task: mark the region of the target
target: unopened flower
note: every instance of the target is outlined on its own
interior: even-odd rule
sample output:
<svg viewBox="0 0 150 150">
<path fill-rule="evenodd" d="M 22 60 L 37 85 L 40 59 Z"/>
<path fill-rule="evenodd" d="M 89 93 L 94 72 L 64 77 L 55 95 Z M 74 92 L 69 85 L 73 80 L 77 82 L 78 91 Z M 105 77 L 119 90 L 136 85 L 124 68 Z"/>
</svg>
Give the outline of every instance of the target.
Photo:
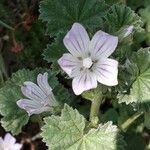
<svg viewBox="0 0 150 150">
<path fill-rule="evenodd" d="M 133 32 L 133 27 L 134 29 L 133 25 L 129 26 L 128 26 L 124 28 L 123 32 L 123 36 L 124 38 L 128 36 Z"/>
<path fill-rule="evenodd" d="M 105 85 L 109 86 L 113 86 L 118 84 L 117 78 L 118 70 L 118 62 L 115 60 L 108 58 L 114 51 L 117 46 L 118 42 L 118 37 L 113 36 L 101 31 L 96 32 L 96 33 L 90 41 L 90 39 L 86 31 L 82 25 L 78 23 L 74 23 L 71 29 L 67 34 L 63 40 L 64 44 L 70 53 L 65 53 L 58 61 L 60 67 L 71 77 L 69 78 L 73 78 L 72 84 L 73 90 L 77 96 L 78 95 L 80 94 L 84 91 L 98 87 L 97 86 L 97 81 Z"/>
<path fill-rule="evenodd" d="M 133 25 L 128 26 L 130 25 L 126 26 L 125 26 L 120 29 L 117 33 L 118 36 L 120 41 L 124 40 L 125 38 L 129 36 L 133 33 L 134 27 Z"/>
<path fill-rule="evenodd" d="M 43 112 L 49 111 L 53 111 L 53 107 L 58 106 L 58 104 L 55 98 L 51 88 L 48 82 L 48 73 L 44 73 L 43 75 L 41 74 L 40 73 L 37 77 L 37 86 L 35 83 L 28 81 L 24 82 L 24 84 L 21 88 L 22 92 L 27 98 L 28 99 L 20 99 L 18 102 L 17 100 L 17 105 L 21 108 L 26 110 L 29 116 L 33 114 L 39 114 Z"/>
<path fill-rule="evenodd" d="M 4 138 L 3 140 L 0 136 L 0 150 L 20 150 L 22 148 L 22 144 L 16 143 L 16 140 L 13 136 L 8 133 L 7 133 Z"/>
</svg>

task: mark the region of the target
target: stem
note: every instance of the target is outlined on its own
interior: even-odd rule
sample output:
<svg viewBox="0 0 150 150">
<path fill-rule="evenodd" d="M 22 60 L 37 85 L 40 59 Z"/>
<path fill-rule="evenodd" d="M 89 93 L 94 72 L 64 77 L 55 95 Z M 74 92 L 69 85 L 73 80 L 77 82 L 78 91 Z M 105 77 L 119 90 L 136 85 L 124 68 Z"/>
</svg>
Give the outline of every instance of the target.
<svg viewBox="0 0 150 150">
<path fill-rule="evenodd" d="M 42 132 L 39 133 L 34 136 L 33 136 L 31 140 L 34 141 L 38 139 L 41 139 L 42 138 L 41 133 Z"/>
<path fill-rule="evenodd" d="M 4 60 L 2 54 L 0 54 L 0 65 L 1 75 L 0 76 L 2 77 L 0 77 L 3 83 L 4 80 L 3 77 L 3 74 L 7 80 L 8 76 L 5 65 Z"/>
<path fill-rule="evenodd" d="M 13 28 L 2 21 L 0 19 L 0 25 L 1 25 L 8 29 L 13 30 L 15 29 Z"/>
<path fill-rule="evenodd" d="M 124 130 L 125 130 L 131 125 L 133 125 L 131 124 L 135 122 L 134 121 L 140 117 L 144 112 L 138 112 L 136 113 L 129 118 L 121 125 L 121 129 Z"/>
<path fill-rule="evenodd" d="M 99 93 L 98 92 L 93 100 L 92 99 L 90 114 L 90 119 L 91 125 L 95 127 L 95 125 L 96 127 L 99 120 L 98 116 L 99 114 L 99 110 L 102 99 L 102 93 L 100 90 Z"/>
</svg>

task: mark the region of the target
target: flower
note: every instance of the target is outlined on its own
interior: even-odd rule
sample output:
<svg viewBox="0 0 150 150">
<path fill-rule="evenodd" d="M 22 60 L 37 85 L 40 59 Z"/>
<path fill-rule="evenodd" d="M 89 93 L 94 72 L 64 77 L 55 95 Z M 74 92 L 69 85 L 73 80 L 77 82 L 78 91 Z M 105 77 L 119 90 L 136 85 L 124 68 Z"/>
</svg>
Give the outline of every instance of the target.
<svg viewBox="0 0 150 150">
<path fill-rule="evenodd" d="M 24 82 L 24 84 L 21 88 L 23 95 L 27 97 L 29 99 L 20 99 L 18 102 L 17 100 L 17 105 L 21 108 L 26 110 L 29 116 L 33 114 L 39 114 L 43 112 L 49 111 L 53 111 L 53 107 L 58 106 L 58 104 L 52 92 L 52 88 L 49 86 L 48 81 L 48 74 L 47 72 L 42 75 L 43 74 L 39 74 L 37 77 L 37 81 L 38 85 L 35 84 L 35 83 L 28 81 Z"/>
<path fill-rule="evenodd" d="M 118 72 L 118 62 L 115 60 L 108 58 L 114 51 L 116 49 L 118 42 L 118 37 L 110 35 L 102 31 L 98 31 L 93 37 L 90 42 L 90 39 L 86 31 L 82 25 L 78 23 L 74 23 L 71 29 L 64 38 L 63 42 L 64 42 L 65 47 L 67 48 L 70 53 L 65 53 L 58 61 L 58 63 L 63 70 L 68 74 L 70 78 L 73 78 L 72 85 L 74 93 L 77 95 L 81 94 L 84 91 L 98 87 L 97 86 L 97 81 L 105 85 L 109 86 L 113 86 L 118 84 L 117 78 Z"/>
<path fill-rule="evenodd" d="M 0 136 L 0 150 L 20 150 L 22 148 L 22 144 L 20 144 L 16 143 L 16 140 L 11 134 L 7 133 L 4 138 L 3 140 Z"/>
</svg>

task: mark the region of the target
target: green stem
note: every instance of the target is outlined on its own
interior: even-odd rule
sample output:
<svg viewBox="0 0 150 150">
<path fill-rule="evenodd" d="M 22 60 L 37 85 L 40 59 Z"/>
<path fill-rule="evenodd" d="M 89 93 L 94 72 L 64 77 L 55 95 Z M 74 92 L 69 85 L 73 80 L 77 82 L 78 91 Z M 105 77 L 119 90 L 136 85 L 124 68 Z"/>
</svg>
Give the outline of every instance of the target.
<svg viewBox="0 0 150 150">
<path fill-rule="evenodd" d="M 100 90 L 98 94 L 97 92 L 96 95 L 94 99 L 92 100 L 90 114 L 90 121 L 91 125 L 95 127 L 95 125 L 96 127 L 99 120 L 99 116 L 98 118 L 99 112 L 99 110 L 102 99 L 102 93 Z"/>
<path fill-rule="evenodd" d="M 124 131 L 131 125 L 133 125 L 131 124 L 135 122 L 134 121 L 140 117 L 144 112 L 138 112 L 136 113 L 129 118 L 121 125 L 121 129 Z"/>
<path fill-rule="evenodd" d="M 13 28 L 2 21 L 0 19 L 0 25 L 1 25 L 8 29 L 13 30 L 15 29 Z"/>
<path fill-rule="evenodd" d="M 8 76 L 5 65 L 4 60 L 2 54 L 0 54 L 0 68 L 1 74 L 1 78 L 3 78 L 3 74 L 7 80 Z M 0 79 L 3 81 L 4 81 L 4 79 Z"/>
</svg>

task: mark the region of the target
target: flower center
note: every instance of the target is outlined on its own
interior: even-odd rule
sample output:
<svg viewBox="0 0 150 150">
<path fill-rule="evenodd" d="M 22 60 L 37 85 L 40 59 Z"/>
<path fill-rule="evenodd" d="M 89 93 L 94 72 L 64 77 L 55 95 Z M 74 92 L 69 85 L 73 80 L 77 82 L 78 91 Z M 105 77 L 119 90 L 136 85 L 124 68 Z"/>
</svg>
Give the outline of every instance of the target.
<svg viewBox="0 0 150 150">
<path fill-rule="evenodd" d="M 91 67 L 93 63 L 91 59 L 91 58 L 88 57 L 88 58 L 83 59 L 83 66 L 86 68 L 90 68 Z"/>
</svg>

